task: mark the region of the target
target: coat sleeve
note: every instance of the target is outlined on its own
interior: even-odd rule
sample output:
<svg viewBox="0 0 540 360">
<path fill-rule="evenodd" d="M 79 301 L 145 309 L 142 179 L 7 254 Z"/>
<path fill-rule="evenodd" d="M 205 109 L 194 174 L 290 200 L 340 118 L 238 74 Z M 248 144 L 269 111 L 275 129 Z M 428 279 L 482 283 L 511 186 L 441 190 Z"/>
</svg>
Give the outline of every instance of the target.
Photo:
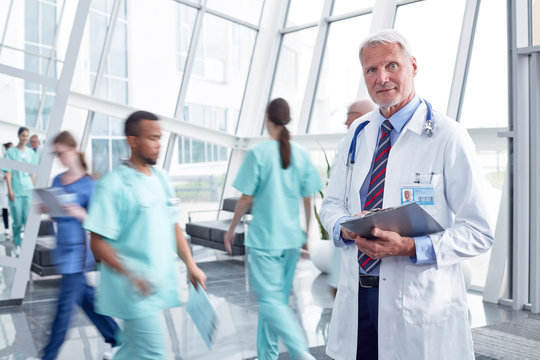
<svg viewBox="0 0 540 360">
<path fill-rule="evenodd" d="M 330 178 L 324 196 L 320 212 L 320 217 L 323 225 L 329 234 L 333 234 L 333 229 L 335 225 L 341 218 L 351 216 L 343 201 L 345 195 L 346 181 L 346 165 L 351 136 L 350 130 L 345 139 L 342 143 L 339 149 L 330 173 Z"/>
<path fill-rule="evenodd" d="M 444 183 L 445 195 L 449 209 L 454 216 L 454 222 L 452 226 L 442 233 L 431 235 L 436 258 L 436 266 L 444 266 L 458 263 L 467 258 L 479 255 L 487 251 L 493 243 L 493 232 L 484 193 L 483 178 L 479 170 L 479 166 L 476 161 L 476 152 L 474 143 L 465 129 L 461 127 L 457 127 L 455 132 L 449 139 L 444 151 Z"/>
</svg>

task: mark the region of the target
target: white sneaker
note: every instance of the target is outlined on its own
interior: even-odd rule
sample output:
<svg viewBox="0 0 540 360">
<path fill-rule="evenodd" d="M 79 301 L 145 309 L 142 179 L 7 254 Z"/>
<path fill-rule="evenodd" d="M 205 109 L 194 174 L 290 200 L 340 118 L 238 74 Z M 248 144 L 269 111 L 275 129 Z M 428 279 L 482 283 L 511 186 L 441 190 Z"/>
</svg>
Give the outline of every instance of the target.
<svg viewBox="0 0 540 360">
<path fill-rule="evenodd" d="M 116 346 L 110 350 L 103 353 L 103 360 L 112 360 L 114 357 L 117 351 L 119 350 L 120 346 Z"/>
<path fill-rule="evenodd" d="M 18 257 L 20 254 L 20 246 L 15 246 L 13 249 L 14 254 Z"/>
</svg>

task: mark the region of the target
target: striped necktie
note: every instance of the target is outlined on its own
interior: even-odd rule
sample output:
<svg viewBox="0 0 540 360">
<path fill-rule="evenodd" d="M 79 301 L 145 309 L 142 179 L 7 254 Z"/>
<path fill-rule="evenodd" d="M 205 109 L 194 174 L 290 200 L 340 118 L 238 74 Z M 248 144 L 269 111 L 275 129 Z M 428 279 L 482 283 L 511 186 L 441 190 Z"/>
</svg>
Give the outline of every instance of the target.
<svg viewBox="0 0 540 360">
<path fill-rule="evenodd" d="M 390 133 L 393 127 L 389 120 L 385 120 L 381 126 L 381 135 L 377 149 L 376 156 L 373 164 L 366 202 L 364 206 L 364 210 L 370 210 L 382 207 L 384 190 L 386 167 L 391 146 L 390 139 Z M 358 251 L 358 261 L 361 268 L 368 274 L 378 267 L 381 259 L 373 259 L 360 251 Z"/>
</svg>

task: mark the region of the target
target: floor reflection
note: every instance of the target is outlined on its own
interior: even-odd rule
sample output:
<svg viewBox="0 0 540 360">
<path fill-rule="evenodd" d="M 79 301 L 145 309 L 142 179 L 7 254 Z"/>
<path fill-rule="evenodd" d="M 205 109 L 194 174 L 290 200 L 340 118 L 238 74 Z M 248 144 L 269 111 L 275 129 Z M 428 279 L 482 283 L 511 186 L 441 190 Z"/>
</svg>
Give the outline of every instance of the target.
<svg viewBox="0 0 540 360">
<path fill-rule="evenodd" d="M 221 320 L 215 342 L 209 351 L 186 312 L 185 306 L 166 310 L 163 319 L 167 334 L 168 359 L 211 360 L 238 360 L 256 357 L 257 303 L 255 297 L 248 284 L 243 258 L 239 257 L 232 258 L 216 251 L 195 247 L 194 254 L 201 268 L 207 273 L 208 279 L 207 289 L 208 295 Z M 58 291 L 59 277 L 38 278 L 34 276 L 34 281 L 29 284 L 25 300 L 21 306 L 0 309 L 0 359 L 18 360 L 34 355 L 46 344 L 50 331 L 50 326 L 56 307 L 56 298 Z M 333 297 L 327 284 L 327 277 L 316 270 L 309 260 L 301 259 L 298 265 L 290 301 L 291 306 L 296 313 L 304 329 L 310 347 L 324 345 L 327 341 L 329 324 L 332 312 Z M 104 351 L 109 349 L 82 311 L 77 310 L 73 317 L 70 331 L 59 356 L 59 360 L 86 359 L 100 359 Z M 521 312 L 513 312 L 495 305 L 483 304 L 479 295 L 469 294 L 469 304 L 471 309 L 473 326 L 480 326 L 517 316 L 521 316 Z M 182 274 L 179 279 L 183 302 L 187 300 L 187 287 L 184 267 L 179 263 L 179 270 Z M 90 283 L 94 281 L 96 274 L 91 274 Z M 5 280 L 0 280 L 0 287 L 4 286 Z M 280 351 L 285 351 L 284 347 L 280 346 Z"/>
</svg>

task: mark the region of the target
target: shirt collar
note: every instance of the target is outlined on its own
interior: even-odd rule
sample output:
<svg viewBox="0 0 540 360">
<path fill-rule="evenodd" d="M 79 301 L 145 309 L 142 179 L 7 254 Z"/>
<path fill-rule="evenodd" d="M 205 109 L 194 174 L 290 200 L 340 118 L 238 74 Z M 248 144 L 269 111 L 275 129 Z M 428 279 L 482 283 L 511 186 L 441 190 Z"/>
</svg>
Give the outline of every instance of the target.
<svg viewBox="0 0 540 360">
<path fill-rule="evenodd" d="M 392 125 L 394 129 L 399 133 L 412 117 L 414 113 L 422 101 L 416 93 L 412 100 L 404 106 L 404 107 L 394 114 L 388 119 Z M 378 114 L 378 118 L 380 125 L 387 119 L 381 114 L 379 109 Z"/>
</svg>

